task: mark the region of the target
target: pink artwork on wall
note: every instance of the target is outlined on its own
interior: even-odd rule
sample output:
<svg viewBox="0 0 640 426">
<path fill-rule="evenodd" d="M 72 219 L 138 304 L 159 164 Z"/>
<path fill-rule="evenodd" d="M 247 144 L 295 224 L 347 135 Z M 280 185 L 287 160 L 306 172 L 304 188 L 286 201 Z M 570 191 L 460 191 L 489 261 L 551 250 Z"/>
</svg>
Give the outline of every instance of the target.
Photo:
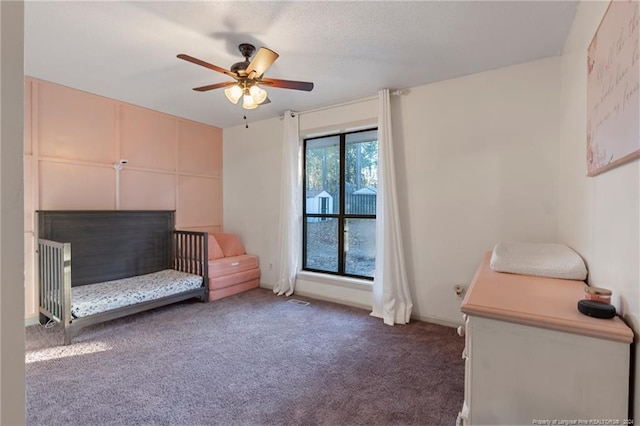
<svg viewBox="0 0 640 426">
<path fill-rule="evenodd" d="M 587 176 L 593 176 L 640 157 L 640 93 L 639 89 L 640 73 L 640 48 L 639 44 L 640 28 L 640 2 L 632 0 L 612 0 L 590 44 L 587 54 Z"/>
</svg>

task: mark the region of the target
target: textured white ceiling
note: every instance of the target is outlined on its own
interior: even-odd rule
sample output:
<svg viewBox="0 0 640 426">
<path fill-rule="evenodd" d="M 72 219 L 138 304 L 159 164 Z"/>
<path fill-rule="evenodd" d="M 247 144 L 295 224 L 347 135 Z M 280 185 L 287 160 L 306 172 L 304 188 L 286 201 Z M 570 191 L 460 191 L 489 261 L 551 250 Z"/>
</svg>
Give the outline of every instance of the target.
<svg viewBox="0 0 640 426">
<path fill-rule="evenodd" d="M 25 71 L 27 75 L 224 128 L 242 124 L 244 114 L 251 121 L 277 116 L 287 109 L 300 111 L 374 95 L 382 88 L 401 89 L 560 54 L 577 6 L 577 1 L 398 1 L 376 2 L 293 1 L 279 2 L 215 1 L 165 2 L 27 1 L 25 7 Z M 228 69 L 235 62 L 243 60 L 237 48 L 244 41 L 278 51 L 280 57 L 266 73 L 265 77 L 315 82 L 313 92 L 267 88 L 272 102 L 249 112 L 227 101 L 222 90 L 194 93 L 193 87 L 227 81 L 227 76 L 175 58 L 178 53 L 185 53 Z"/>
</svg>

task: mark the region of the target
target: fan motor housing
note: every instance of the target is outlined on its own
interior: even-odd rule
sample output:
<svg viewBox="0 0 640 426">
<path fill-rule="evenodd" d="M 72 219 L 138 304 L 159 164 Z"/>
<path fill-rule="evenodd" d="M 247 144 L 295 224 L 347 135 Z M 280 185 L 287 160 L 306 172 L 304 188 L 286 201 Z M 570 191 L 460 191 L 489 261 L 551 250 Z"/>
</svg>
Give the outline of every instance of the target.
<svg viewBox="0 0 640 426">
<path fill-rule="evenodd" d="M 238 74 L 243 76 L 246 75 L 245 69 L 246 70 L 250 63 L 249 59 L 254 53 L 256 49 L 254 45 L 247 43 L 242 43 L 237 47 L 241 53 L 245 58 L 245 60 L 241 62 L 234 63 L 230 68 L 231 71 Z"/>
<path fill-rule="evenodd" d="M 230 71 L 231 71 L 240 75 L 246 75 L 245 71 L 250 63 L 248 60 L 243 61 L 235 63 L 230 67 Z"/>
</svg>

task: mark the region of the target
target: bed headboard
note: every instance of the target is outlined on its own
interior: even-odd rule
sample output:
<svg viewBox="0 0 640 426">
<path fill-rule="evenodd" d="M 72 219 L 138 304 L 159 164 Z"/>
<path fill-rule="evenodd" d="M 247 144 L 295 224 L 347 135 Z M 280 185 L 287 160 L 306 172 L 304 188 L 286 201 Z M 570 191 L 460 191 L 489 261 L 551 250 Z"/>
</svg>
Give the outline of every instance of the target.
<svg viewBox="0 0 640 426">
<path fill-rule="evenodd" d="M 153 272 L 170 268 L 171 246 L 171 234 L 174 228 L 174 211 L 38 211 L 38 237 L 63 243 L 71 243 L 72 268 L 72 285 L 76 286 L 124 278 Z"/>
</svg>

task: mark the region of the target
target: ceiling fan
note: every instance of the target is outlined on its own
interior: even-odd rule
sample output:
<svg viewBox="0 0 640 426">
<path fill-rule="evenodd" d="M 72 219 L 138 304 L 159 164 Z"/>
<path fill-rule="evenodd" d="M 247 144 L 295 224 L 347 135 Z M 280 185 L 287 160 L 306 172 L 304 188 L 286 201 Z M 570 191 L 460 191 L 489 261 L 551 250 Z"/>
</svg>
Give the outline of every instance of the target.
<svg viewBox="0 0 640 426">
<path fill-rule="evenodd" d="M 245 60 L 232 65 L 229 70 L 206 62 L 185 54 L 178 54 L 177 57 L 184 60 L 227 75 L 235 80 L 198 87 L 193 90 L 202 92 L 225 87 L 225 94 L 232 103 L 236 104 L 242 96 L 244 109 L 255 109 L 259 104 L 268 103 L 267 92 L 259 86 L 266 86 L 307 91 L 311 91 L 315 85 L 311 82 L 307 82 L 265 78 L 264 73 L 275 61 L 279 57 L 277 53 L 265 47 L 261 47 L 251 61 L 249 59 L 255 51 L 255 47 L 247 43 L 243 43 L 238 46 L 241 53 Z"/>
</svg>

